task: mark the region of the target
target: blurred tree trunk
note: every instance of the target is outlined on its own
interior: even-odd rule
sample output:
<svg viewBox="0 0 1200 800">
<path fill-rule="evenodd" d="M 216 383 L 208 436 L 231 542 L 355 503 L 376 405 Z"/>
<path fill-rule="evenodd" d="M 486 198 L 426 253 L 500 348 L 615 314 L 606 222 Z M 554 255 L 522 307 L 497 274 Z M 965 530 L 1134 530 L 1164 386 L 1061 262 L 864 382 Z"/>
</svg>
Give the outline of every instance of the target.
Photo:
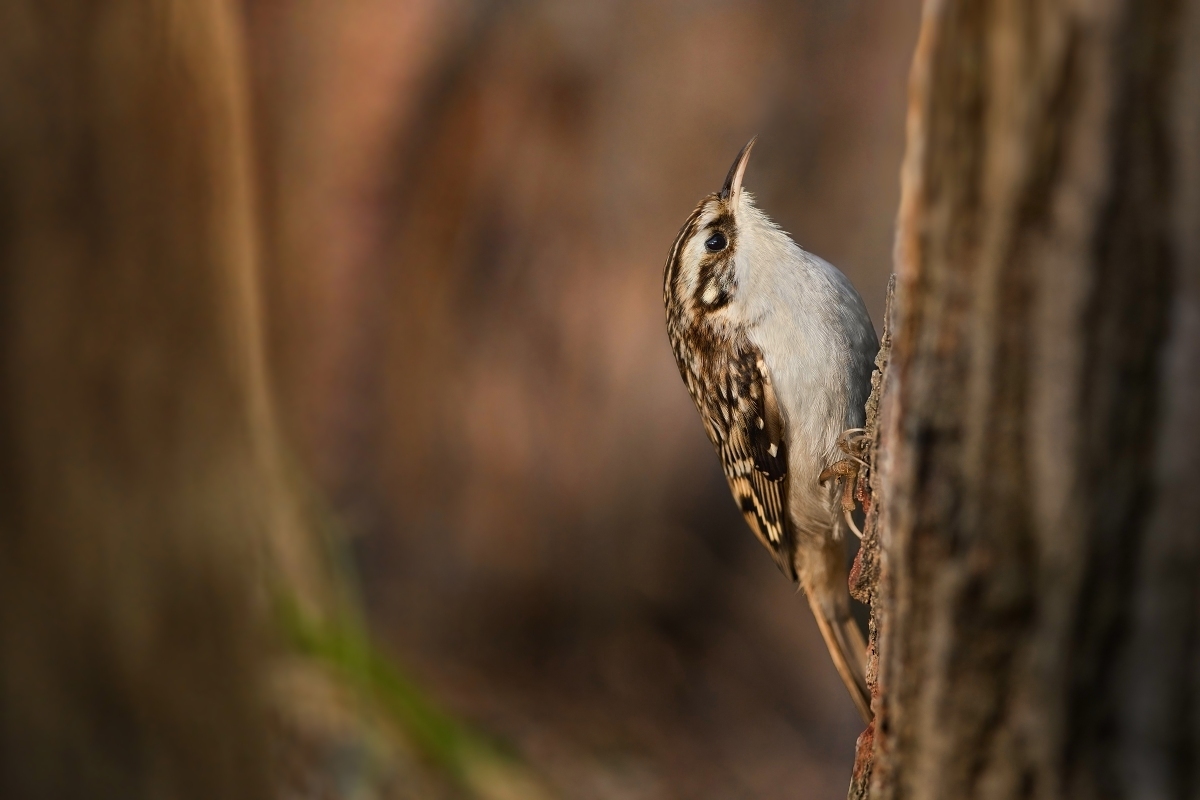
<svg viewBox="0 0 1200 800">
<path fill-rule="evenodd" d="M 245 92 L 238 18 L 230 3 L 181 0 L 114 0 L 104 3 L 11 0 L 0 5 L 0 348 L 0 796 L 18 798 L 261 798 L 267 790 L 261 705 L 263 600 L 252 588 L 267 560 L 298 576 L 303 553 L 287 550 L 283 502 L 261 362 Z"/>
<path fill-rule="evenodd" d="M 1200 790 L 1200 232 L 1200 3 L 1195 0 L 1026 0 L 1015 2 L 928 0 L 914 66 L 897 248 L 898 278 L 891 363 L 885 379 L 874 483 L 882 578 L 874 590 L 879 659 L 875 726 L 862 740 L 852 798 L 1195 797 Z"/>
</svg>

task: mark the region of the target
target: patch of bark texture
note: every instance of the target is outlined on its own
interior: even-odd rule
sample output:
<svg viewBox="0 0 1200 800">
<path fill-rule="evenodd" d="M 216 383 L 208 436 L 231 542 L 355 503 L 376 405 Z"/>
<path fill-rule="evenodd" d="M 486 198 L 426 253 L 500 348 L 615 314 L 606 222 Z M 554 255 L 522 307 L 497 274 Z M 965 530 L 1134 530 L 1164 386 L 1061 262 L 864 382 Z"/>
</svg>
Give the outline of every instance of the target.
<svg viewBox="0 0 1200 800">
<path fill-rule="evenodd" d="M 878 601 L 882 574 L 881 529 L 886 522 L 881 519 L 881 505 L 872 501 L 878 489 L 882 453 L 886 453 L 886 444 L 881 437 L 880 403 L 886 379 L 892 344 L 892 317 L 896 283 L 894 275 L 889 281 L 883 323 L 883 331 L 872 377 L 872 390 L 866 406 L 865 435 L 871 443 L 866 462 L 875 468 L 860 475 L 857 496 L 863 504 L 865 515 L 862 540 L 849 577 L 850 591 L 854 598 L 870 606 L 867 683 L 872 695 L 872 703 L 875 719 L 860 736 L 857 742 L 854 768 L 849 795 L 850 800 L 859 800 L 868 796 L 875 751 L 875 729 L 884 719 L 878 676 L 878 638 L 886 608 Z"/>
<path fill-rule="evenodd" d="M 911 78 L 908 136 L 899 219 L 894 336 L 880 402 L 866 552 L 876 557 L 856 571 L 858 596 L 873 600 L 875 723 L 862 740 L 851 798 L 1193 797 L 1197 790 L 1197 618 L 1200 581 L 1200 386 L 1200 37 L 1200 3 L 1187 0 L 1013 0 L 927 1 Z"/>
</svg>

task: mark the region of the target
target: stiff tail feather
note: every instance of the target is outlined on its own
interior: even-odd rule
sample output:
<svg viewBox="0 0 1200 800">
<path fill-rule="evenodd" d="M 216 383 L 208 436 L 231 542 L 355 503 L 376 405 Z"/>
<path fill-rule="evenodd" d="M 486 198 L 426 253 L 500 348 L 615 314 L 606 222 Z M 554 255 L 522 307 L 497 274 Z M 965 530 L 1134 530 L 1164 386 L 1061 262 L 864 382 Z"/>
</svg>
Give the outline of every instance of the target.
<svg viewBox="0 0 1200 800">
<path fill-rule="evenodd" d="M 842 620 L 832 618 L 815 597 L 813 592 L 805 592 L 822 635 L 829 650 L 836 669 L 865 723 L 870 723 L 872 718 L 870 693 L 866 684 L 866 643 L 853 618 L 848 615 Z"/>
</svg>

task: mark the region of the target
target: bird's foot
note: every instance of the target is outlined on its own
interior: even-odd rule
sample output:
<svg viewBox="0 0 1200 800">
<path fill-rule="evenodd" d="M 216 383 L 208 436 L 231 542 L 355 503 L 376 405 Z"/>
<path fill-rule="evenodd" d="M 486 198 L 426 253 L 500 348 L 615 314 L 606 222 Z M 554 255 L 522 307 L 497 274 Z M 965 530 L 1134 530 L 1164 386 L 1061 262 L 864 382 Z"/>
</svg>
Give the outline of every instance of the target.
<svg viewBox="0 0 1200 800">
<path fill-rule="evenodd" d="M 837 447 L 854 461 L 865 468 L 870 467 L 865 459 L 867 453 L 873 440 L 868 435 L 865 428 L 853 428 L 845 431 L 840 435 L 836 443 Z"/>
<path fill-rule="evenodd" d="M 843 459 L 824 469 L 820 474 L 818 479 L 822 486 L 835 479 L 841 479 L 843 483 L 841 502 L 842 510 L 846 512 L 853 511 L 855 505 L 854 498 L 854 490 L 861 465 L 856 460 L 848 459 Z"/>
<path fill-rule="evenodd" d="M 848 457 L 837 462 L 824 469 L 819 476 L 819 482 L 824 485 L 833 479 L 841 479 L 843 483 L 841 497 L 841 506 L 844 517 L 851 531 L 860 539 L 864 536 L 852 520 L 856 496 L 866 504 L 865 487 L 861 485 L 865 480 L 868 464 L 864 459 L 871 442 L 864 429 L 856 428 L 844 431 L 837 441 L 837 445 Z"/>
</svg>

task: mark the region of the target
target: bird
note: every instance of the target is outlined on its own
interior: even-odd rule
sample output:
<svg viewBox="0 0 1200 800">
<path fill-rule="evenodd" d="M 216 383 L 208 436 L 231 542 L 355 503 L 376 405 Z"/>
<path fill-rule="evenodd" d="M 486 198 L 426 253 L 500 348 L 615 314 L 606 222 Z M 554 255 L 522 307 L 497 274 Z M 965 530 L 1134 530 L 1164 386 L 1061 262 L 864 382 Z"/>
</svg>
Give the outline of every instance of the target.
<svg viewBox="0 0 1200 800">
<path fill-rule="evenodd" d="M 734 500 L 758 540 L 766 547 L 779 569 L 804 591 L 835 666 L 865 722 L 871 720 L 864 637 L 851 615 L 843 525 L 847 501 L 840 499 L 833 478 L 844 477 L 848 499 L 854 463 L 846 438 L 863 425 L 878 340 L 864 301 L 846 276 L 830 263 L 804 250 L 760 209 L 742 183 L 756 136 L 737 155 L 720 190 L 703 198 L 679 230 L 664 267 L 664 300 L 668 335 L 677 366 L 718 455 Z"/>
</svg>

